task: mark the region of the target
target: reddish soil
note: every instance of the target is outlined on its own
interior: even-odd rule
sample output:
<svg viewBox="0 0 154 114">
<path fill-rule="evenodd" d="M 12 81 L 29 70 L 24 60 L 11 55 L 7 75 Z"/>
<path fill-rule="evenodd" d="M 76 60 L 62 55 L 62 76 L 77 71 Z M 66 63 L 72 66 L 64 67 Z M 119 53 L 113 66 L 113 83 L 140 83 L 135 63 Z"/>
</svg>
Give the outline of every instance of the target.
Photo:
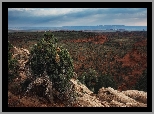
<svg viewBox="0 0 154 114">
<path fill-rule="evenodd" d="M 67 41 L 68 42 L 75 42 L 73 43 L 82 42 L 91 42 L 97 44 L 103 44 L 106 40 L 107 42 L 107 37 L 104 35 L 100 35 L 98 36 L 87 38 L 83 38 L 75 39 Z M 65 40 L 64 42 L 66 42 Z"/>
<path fill-rule="evenodd" d="M 8 107 L 64 107 L 64 104 L 60 101 L 58 99 L 54 99 L 54 103 L 50 103 L 45 99 L 43 97 L 39 97 L 34 95 L 35 96 L 23 96 L 25 97 L 18 95 L 16 95 L 12 93 L 9 91 L 8 92 Z"/>
<path fill-rule="evenodd" d="M 102 64 L 97 66 L 99 66 L 97 69 L 103 73 L 105 73 L 109 72 L 107 69 L 107 67 L 109 67 L 111 72 L 116 75 L 115 76 L 115 77 L 120 76 L 122 77 L 124 81 L 123 83 L 119 85 L 119 88 L 121 88 L 121 90 L 126 90 L 130 88 L 135 85 L 136 81 L 138 80 L 139 76 L 141 76 L 143 72 L 147 67 L 147 54 L 145 51 L 144 53 L 139 50 L 138 48 L 142 47 L 146 47 L 147 45 L 147 41 L 145 40 L 141 40 L 143 41 L 136 42 L 134 45 L 133 49 L 131 50 L 128 53 L 127 52 L 123 58 L 120 58 L 117 56 L 114 57 L 115 60 L 113 61 L 109 61 L 110 57 L 112 57 L 112 53 L 107 53 L 107 57 L 108 56 L 105 60 L 104 58 L 104 62 L 96 62 L 96 64 Z M 82 74 L 82 70 L 83 68 L 86 69 L 93 67 L 95 69 L 96 69 L 94 63 L 96 55 L 94 54 L 91 55 L 90 61 L 81 53 L 80 55 L 79 53 L 77 57 L 79 62 L 74 62 L 75 71 L 79 74 L 78 75 Z M 107 41 L 108 41 L 108 38 L 104 35 L 99 35 L 99 36 L 87 38 L 70 40 L 66 41 L 66 40 L 62 42 L 70 42 L 74 43 L 87 42 L 91 42 L 95 44 L 102 44 Z M 120 71 L 120 73 L 117 73 L 116 69 L 114 69 L 114 66 L 118 66 L 116 65 L 120 63 L 121 61 L 122 65 L 121 67 L 123 68 L 127 67 L 127 68 L 132 70 L 130 71 L 126 71 L 126 74 L 125 71 Z M 97 61 L 101 61 L 101 58 L 97 58 Z"/>
<path fill-rule="evenodd" d="M 144 48 L 147 44 L 147 41 L 145 40 L 138 42 L 134 44 L 134 48 L 129 52 L 122 58 L 121 59 L 117 59 L 117 61 L 121 61 L 122 63 L 122 67 L 128 67 L 132 68 L 132 72 L 128 73 L 130 74 L 128 75 L 123 74 L 125 81 L 126 82 L 128 83 L 126 84 L 130 86 L 128 87 L 132 87 L 136 82 L 139 77 L 140 76 L 141 76 L 143 72 L 147 67 L 147 54 L 142 52 L 141 54 L 140 51 L 137 49 L 135 48 L 139 47 L 143 47 L 144 45 Z"/>
</svg>

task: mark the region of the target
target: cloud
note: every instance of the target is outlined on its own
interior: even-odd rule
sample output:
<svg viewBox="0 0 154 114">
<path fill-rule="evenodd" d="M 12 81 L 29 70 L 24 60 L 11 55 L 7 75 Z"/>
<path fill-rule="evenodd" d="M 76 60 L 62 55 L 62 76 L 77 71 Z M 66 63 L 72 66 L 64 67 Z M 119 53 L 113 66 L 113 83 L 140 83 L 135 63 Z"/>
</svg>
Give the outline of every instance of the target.
<svg viewBox="0 0 154 114">
<path fill-rule="evenodd" d="M 88 9 L 86 8 L 9 8 L 8 12 L 9 11 L 12 11 L 20 13 L 24 13 L 28 12 L 30 14 L 28 15 L 39 16 L 48 16 L 51 15 L 49 16 L 63 15 L 71 13 L 74 13 L 82 11 L 85 9 Z"/>
<path fill-rule="evenodd" d="M 121 23 L 125 25 L 134 25 L 133 22 L 136 23 L 138 22 L 139 25 L 144 23 L 145 26 L 147 19 L 147 9 L 145 8 L 9 8 L 8 11 L 8 20 L 9 26 L 24 26 L 22 25 L 29 26 L 60 26 L 79 25 L 91 25 L 110 24 L 121 24 Z"/>
</svg>

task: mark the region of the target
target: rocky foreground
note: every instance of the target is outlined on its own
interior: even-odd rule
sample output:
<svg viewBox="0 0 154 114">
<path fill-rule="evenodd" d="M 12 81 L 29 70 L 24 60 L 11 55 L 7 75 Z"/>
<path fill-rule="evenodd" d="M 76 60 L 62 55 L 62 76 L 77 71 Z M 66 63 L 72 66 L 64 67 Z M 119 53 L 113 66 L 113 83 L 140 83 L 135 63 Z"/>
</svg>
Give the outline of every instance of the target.
<svg viewBox="0 0 154 114">
<path fill-rule="evenodd" d="M 142 91 L 134 90 L 121 91 L 121 92 L 110 87 L 106 88 L 103 87 L 99 89 L 98 94 L 95 94 L 91 91 L 84 85 L 79 82 L 75 77 L 70 80 L 71 86 L 70 90 L 64 93 L 62 97 L 60 97 L 60 93 L 59 93 L 53 88 L 52 87 L 52 82 L 50 82 L 49 77 L 45 74 L 42 76 L 38 78 L 32 80 L 29 73 L 30 73 L 29 69 L 26 69 L 25 65 L 29 57 L 29 51 L 25 49 L 21 49 L 14 47 L 14 53 L 13 57 L 17 58 L 20 65 L 19 73 L 19 77 L 16 78 L 13 82 L 9 84 L 8 93 L 8 106 L 11 107 L 67 107 L 71 106 L 76 107 L 147 107 L 147 92 Z M 20 91 L 21 85 L 22 84 L 26 82 L 28 80 L 32 81 L 31 82 L 24 91 Z M 40 93 L 44 93 L 41 96 Z"/>
</svg>

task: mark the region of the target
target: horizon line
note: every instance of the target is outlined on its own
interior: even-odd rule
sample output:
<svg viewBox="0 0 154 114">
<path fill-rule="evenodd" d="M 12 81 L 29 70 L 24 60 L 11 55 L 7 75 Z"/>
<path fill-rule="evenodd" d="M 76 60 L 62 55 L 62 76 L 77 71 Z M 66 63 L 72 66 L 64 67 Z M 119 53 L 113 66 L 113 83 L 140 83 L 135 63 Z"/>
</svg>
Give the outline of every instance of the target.
<svg viewBox="0 0 154 114">
<path fill-rule="evenodd" d="M 83 25 L 86 26 L 148 26 L 146 25 Z M 69 27 L 78 26 L 82 26 L 80 25 L 72 25 L 70 26 L 38 26 L 41 27 Z M 28 27 L 26 26 L 10 26 L 13 27 Z M 33 27 L 38 27 L 36 26 L 30 26 Z M 9 26 L 8 28 L 10 28 Z"/>
</svg>

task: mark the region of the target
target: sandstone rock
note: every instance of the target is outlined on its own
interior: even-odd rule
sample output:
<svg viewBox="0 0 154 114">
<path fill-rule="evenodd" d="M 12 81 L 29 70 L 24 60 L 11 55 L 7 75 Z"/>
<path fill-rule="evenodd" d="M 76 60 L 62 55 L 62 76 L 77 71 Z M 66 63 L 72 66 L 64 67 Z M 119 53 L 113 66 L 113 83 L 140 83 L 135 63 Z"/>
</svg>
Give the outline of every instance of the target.
<svg viewBox="0 0 154 114">
<path fill-rule="evenodd" d="M 109 103 L 110 107 L 125 107 L 127 106 L 123 103 L 118 102 L 118 101 L 113 100 Z"/>
<path fill-rule="evenodd" d="M 25 65 L 28 61 L 30 54 L 30 53 L 27 49 L 19 48 L 18 48 L 14 46 L 13 49 L 13 58 L 17 59 L 18 62 L 20 67 L 19 70 L 19 71 L 23 71 L 25 67 Z"/>
<path fill-rule="evenodd" d="M 147 101 L 147 92 L 135 90 L 128 90 L 126 91 L 122 91 L 122 93 L 131 98 L 132 98 L 141 103 L 145 103 L 146 105 Z"/>
<path fill-rule="evenodd" d="M 77 104 L 75 104 L 79 107 L 104 107 L 104 105 L 102 105 L 100 101 L 99 101 L 95 95 L 93 95 L 93 92 L 88 89 L 85 85 L 81 84 L 78 80 L 72 79 L 70 80 L 74 86 L 76 92 L 78 96 L 77 97 Z"/>
<path fill-rule="evenodd" d="M 141 103 L 139 102 L 134 99 L 130 98 L 131 97 L 124 95 L 129 93 L 127 92 L 125 92 L 125 94 L 116 90 L 114 90 L 114 89 L 110 87 L 106 88 L 103 87 L 99 90 L 98 95 L 98 96 L 101 101 L 105 101 L 109 102 L 109 104 L 112 108 L 112 106 L 117 107 L 146 107 L 147 105 L 148 104 Z"/>
<path fill-rule="evenodd" d="M 70 80 L 75 87 L 75 90 L 79 93 L 77 94 L 82 94 L 80 95 L 87 93 L 88 94 L 92 94 L 93 92 L 88 89 L 85 85 L 80 83 L 78 80 L 72 79 Z"/>
</svg>

